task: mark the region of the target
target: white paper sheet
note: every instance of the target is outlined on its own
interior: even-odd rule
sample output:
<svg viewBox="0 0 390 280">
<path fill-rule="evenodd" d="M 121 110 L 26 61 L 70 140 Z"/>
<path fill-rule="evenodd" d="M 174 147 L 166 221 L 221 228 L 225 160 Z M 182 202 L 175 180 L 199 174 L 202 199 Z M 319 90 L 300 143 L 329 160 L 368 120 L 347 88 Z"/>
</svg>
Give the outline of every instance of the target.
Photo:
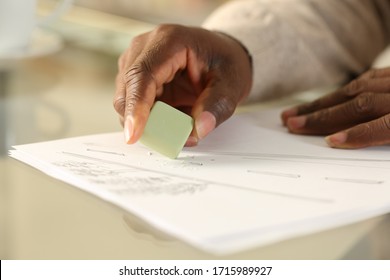
<svg viewBox="0 0 390 280">
<path fill-rule="evenodd" d="M 143 219 L 151 225 L 198 248 L 214 254 L 229 254 L 278 241 L 351 223 L 390 212 L 390 150 L 388 146 L 358 150 L 340 150 L 328 148 L 321 137 L 298 136 L 288 134 L 280 124 L 278 116 L 280 109 L 247 114 L 237 115 L 222 125 L 197 147 L 184 149 L 177 160 L 172 160 L 150 151 L 140 144 L 124 145 L 122 133 L 94 135 L 33 144 L 16 146 L 10 155 L 58 179 L 66 182 L 104 199 Z"/>
</svg>

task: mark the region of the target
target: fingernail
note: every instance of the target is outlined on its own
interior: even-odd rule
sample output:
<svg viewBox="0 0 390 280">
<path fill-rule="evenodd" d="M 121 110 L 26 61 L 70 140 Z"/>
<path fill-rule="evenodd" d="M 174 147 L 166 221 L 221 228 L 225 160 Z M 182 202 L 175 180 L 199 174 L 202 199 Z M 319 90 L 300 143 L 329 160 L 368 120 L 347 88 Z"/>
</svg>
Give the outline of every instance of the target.
<svg viewBox="0 0 390 280">
<path fill-rule="evenodd" d="M 289 109 L 288 109 L 282 112 L 281 117 L 284 125 L 286 125 L 287 121 L 289 118 L 297 116 L 298 112 L 296 108 L 291 108 Z"/>
<path fill-rule="evenodd" d="M 202 139 L 208 135 L 216 126 L 216 119 L 214 115 L 209 112 L 205 111 L 206 112 L 203 112 L 196 118 L 195 123 L 195 127 L 197 135 L 199 140 Z"/>
<path fill-rule="evenodd" d="M 294 117 L 288 118 L 287 123 L 287 127 L 292 130 L 298 129 L 304 127 L 306 123 L 306 119 L 308 119 L 304 116 L 297 116 L 299 117 Z"/>
<path fill-rule="evenodd" d="M 133 136 L 133 122 L 131 118 L 129 117 L 127 117 L 124 124 L 124 128 L 125 142 L 129 144 L 132 136 Z"/>
<path fill-rule="evenodd" d="M 340 146 L 346 142 L 347 138 L 347 133 L 345 132 L 339 132 L 332 135 L 325 137 L 325 140 L 330 147 L 336 147 Z"/>
<path fill-rule="evenodd" d="M 186 147 L 193 147 L 197 145 L 198 143 L 198 139 L 194 136 L 190 136 L 187 140 L 185 144 Z"/>
</svg>

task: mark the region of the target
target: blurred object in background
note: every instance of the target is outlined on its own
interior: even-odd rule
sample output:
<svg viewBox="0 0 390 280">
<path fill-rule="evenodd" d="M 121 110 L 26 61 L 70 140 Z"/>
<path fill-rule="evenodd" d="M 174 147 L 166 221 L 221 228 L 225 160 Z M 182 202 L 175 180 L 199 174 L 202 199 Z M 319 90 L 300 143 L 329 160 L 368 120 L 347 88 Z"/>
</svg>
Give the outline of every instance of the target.
<svg viewBox="0 0 390 280">
<path fill-rule="evenodd" d="M 61 43 L 61 39 L 54 35 L 45 33 L 42 29 L 49 26 L 52 23 L 61 18 L 62 15 L 68 11 L 72 4 L 73 0 L 63 0 L 57 1 L 57 5 L 43 17 L 38 20 L 36 16 L 37 4 L 38 0 L 30 0 L 26 2 L 25 0 L 2 0 L 0 3 L 0 70 L 4 60 L 27 58 L 49 54 L 59 50 Z"/>
<path fill-rule="evenodd" d="M 146 0 L 142 1 L 128 0 L 95 1 L 96 0 L 74 0 L 72 8 L 62 17 L 60 21 L 50 25 L 50 30 L 64 38 L 67 44 L 97 51 L 116 56 L 120 55 L 128 46 L 133 37 L 139 34 L 152 30 L 157 24 L 164 23 L 177 23 L 189 25 L 200 25 L 209 14 L 216 8 L 228 0 Z M 38 14 L 42 17 L 46 17 L 61 0 L 38 0 Z"/>
<path fill-rule="evenodd" d="M 227 1 L 228 0 L 145 0 L 141 1 L 121 0 L 102 1 L 88 0 L 76 0 L 76 4 L 82 6 L 126 17 L 130 17 L 134 19 L 145 21 L 155 24 L 166 23 L 178 23 L 194 25 L 200 25 L 205 18 L 218 6 Z"/>
</svg>

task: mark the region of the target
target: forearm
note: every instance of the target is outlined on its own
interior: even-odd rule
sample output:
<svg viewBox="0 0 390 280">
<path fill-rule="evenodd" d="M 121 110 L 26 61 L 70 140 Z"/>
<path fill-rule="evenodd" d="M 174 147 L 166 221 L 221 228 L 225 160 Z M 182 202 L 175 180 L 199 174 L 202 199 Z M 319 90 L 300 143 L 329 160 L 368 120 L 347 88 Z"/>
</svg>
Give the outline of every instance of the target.
<svg viewBox="0 0 390 280">
<path fill-rule="evenodd" d="M 221 31 L 234 37 L 246 47 L 252 56 L 253 64 L 253 85 L 249 100 L 258 100 L 327 85 L 333 85 L 345 81 L 348 77 L 362 72 L 369 67 L 375 58 L 388 45 L 389 33 L 390 1 L 386 0 L 270 0 L 249 0 L 230 3 L 215 12 L 204 24 L 205 28 Z"/>
</svg>

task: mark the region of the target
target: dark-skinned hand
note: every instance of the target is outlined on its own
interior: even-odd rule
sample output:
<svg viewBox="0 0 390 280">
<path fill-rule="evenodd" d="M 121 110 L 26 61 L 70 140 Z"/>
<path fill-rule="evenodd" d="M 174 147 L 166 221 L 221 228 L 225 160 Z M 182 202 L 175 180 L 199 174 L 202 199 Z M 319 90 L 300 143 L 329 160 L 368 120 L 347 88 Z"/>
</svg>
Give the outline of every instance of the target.
<svg viewBox="0 0 390 280">
<path fill-rule="evenodd" d="M 150 32 L 140 35 L 133 39 L 130 46 L 120 57 L 118 65 L 119 69 L 116 81 L 116 91 L 113 103 L 123 125 L 126 142 L 130 144 L 135 143 L 141 136 L 149 116 L 150 110 L 156 100 L 161 100 L 191 115 L 195 123 L 193 131 L 187 141 L 186 146 L 194 146 L 217 126 L 227 119 L 232 115 L 240 101 L 248 95 L 252 82 L 252 72 L 250 58 L 239 42 L 229 36 L 200 28 L 175 25 L 161 25 Z"/>
<path fill-rule="evenodd" d="M 282 113 L 282 118 L 283 122 L 291 133 L 317 135 L 329 135 L 325 138 L 329 146 L 336 148 L 361 148 L 369 146 L 374 146 L 390 144 L 390 68 L 372 69 L 366 72 L 345 86 L 336 91 L 309 103 L 300 105 L 286 110 Z"/>
</svg>

